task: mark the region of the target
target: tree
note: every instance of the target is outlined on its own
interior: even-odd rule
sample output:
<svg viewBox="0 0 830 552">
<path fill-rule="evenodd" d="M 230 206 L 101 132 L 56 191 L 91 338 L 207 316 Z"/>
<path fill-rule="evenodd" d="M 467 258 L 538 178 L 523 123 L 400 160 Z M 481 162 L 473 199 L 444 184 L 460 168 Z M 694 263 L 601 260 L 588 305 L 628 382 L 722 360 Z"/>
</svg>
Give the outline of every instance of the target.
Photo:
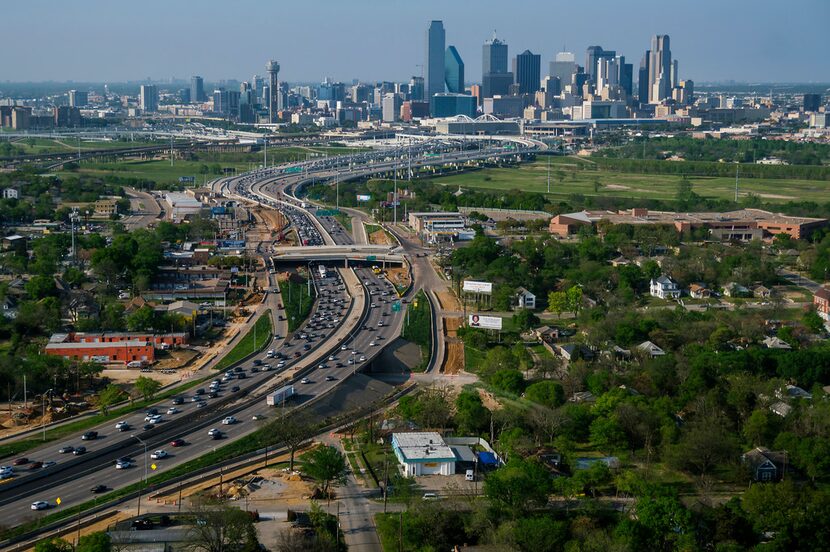
<svg viewBox="0 0 830 552">
<path fill-rule="evenodd" d="M 522 330 L 526 331 L 539 325 L 541 321 L 539 317 L 534 314 L 530 309 L 522 309 L 512 316 L 514 324 Z"/>
<path fill-rule="evenodd" d="M 517 395 L 521 393 L 524 388 L 525 381 L 521 373 L 515 369 L 504 369 L 496 372 L 491 376 L 489 378 L 489 383 L 497 388 Z"/>
<path fill-rule="evenodd" d="M 683 434 L 678 444 L 671 450 L 673 462 L 676 466 L 690 470 L 701 475 L 706 475 L 717 463 L 737 459 L 738 449 L 733 433 L 726 428 L 724 420 L 716 415 L 710 415 L 690 423 L 687 430 Z"/>
<path fill-rule="evenodd" d="M 563 291 L 551 291 L 548 296 L 548 310 L 557 313 L 561 318 L 561 314 L 569 310 L 569 302 L 567 293 Z"/>
<path fill-rule="evenodd" d="M 627 443 L 626 436 L 615 417 L 611 416 L 609 417 L 598 417 L 590 424 L 590 436 L 591 444 L 603 451 L 609 454 L 626 447 Z"/>
<path fill-rule="evenodd" d="M 155 312 L 153 308 L 148 305 L 145 305 L 128 315 L 126 321 L 127 328 L 131 331 L 146 331 L 152 329 L 155 318 Z"/>
<path fill-rule="evenodd" d="M 136 389 L 143 397 L 146 400 L 152 399 L 161 388 L 161 383 L 154 379 L 145 376 L 141 376 L 136 380 L 134 385 Z"/>
<path fill-rule="evenodd" d="M 98 405 L 101 410 L 102 414 L 107 415 L 110 406 L 118 402 L 124 394 L 123 390 L 115 385 L 110 384 L 98 394 Z"/>
<path fill-rule="evenodd" d="M 573 286 L 567 290 L 566 295 L 568 310 L 576 315 L 580 310 L 582 305 L 582 301 L 583 293 L 582 288 L 578 286 Z"/>
<path fill-rule="evenodd" d="M 52 538 L 53 539 L 48 539 L 38 542 L 35 546 L 35 552 L 72 552 L 73 548 L 70 543 L 62 539 Z"/>
<path fill-rule="evenodd" d="M 307 475 L 321 483 L 323 494 L 329 498 L 329 486 L 333 484 L 344 484 L 347 471 L 347 465 L 344 455 L 334 447 L 325 445 L 319 445 L 310 451 L 302 455 L 303 469 Z"/>
<path fill-rule="evenodd" d="M 513 457 L 507 464 L 489 474 L 484 482 L 484 493 L 495 507 L 504 510 L 515 519 L 521 517 L 528 511 L 546 504 L 551 487 L 550 477 L 548 472 L 536 462 Z"/>
<path fill-rule="evenodd" d="M 462 391 L 456 399 L 455 404 L 456 409 L 455 420 L 460 433 L 469 433 L 478 434 L 486 430 L 489 422 L 490 414 L 489 410 L 484 407 L 480 396 L 477 392 L 471 391 Z"/>
<path fill-rule="evenodd" d="M 112 543 L 110 535 L 103 531 L 97 531 L 81 537 L 75 550 L 75 552 L 109 552 L 112 548 Z"/>
<path fill-rule="evenodd" d="M 807 329 L 813 333 L 820 333 L 824 331 L 824 321 L 813 308 L 804 313 L 802 318 L 802 322 Z"/>
<path fill-rule="evenodd" d="M 188 549 L 195 551 L 212 552 L 226 552 L 243 549 L 252 550 L 258 547 L 252 517 L 249 513 L 221 502 L 212 501 L 203 497 L 197 497 L 191 504 L 191 509 L 197 522 L 191 526 L 188 532 Z"/>
<path fill-rule="evenodd" d="M 525 398 L 536 403 L 550 408 L 554 408 L 560 406 L 565 403 L 564 389 L 560 383 L 551 381 L 543 381 L 532 384 L 525 389 Z"/>
<path fill-rule="evenodd" d="M 294 471 L 295 454 L 300 445 L 312 436 L 314 429 L 311 423 L 305 418 L 295 414 L 280 418 L 273 421 L 266 426 L 266 431 L 267 439 L 276 443 L 281 443 L 289 448 L 290 458 L 289 470 Z"/>
</svg>

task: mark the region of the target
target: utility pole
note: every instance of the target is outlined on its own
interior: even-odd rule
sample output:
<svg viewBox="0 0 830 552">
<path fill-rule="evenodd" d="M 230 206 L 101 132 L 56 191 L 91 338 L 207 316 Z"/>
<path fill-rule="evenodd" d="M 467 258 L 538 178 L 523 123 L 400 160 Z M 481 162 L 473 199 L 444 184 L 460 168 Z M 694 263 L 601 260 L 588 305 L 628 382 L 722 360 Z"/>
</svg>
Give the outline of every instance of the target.
<svg viewBox="0 0 830 552">
<path fill-rule="evenodd" d="M 550 194 L 550 156 L 548 156 L 547 171 L 547 193 Z"/>
<path fill-rule="evenodd" d="M 266 136 L 264 139 L 264 161 L 263 166 L 264 164 L 264 169 L 267 169 L 268 165 L 267 164 L 267 149 L 268 141 Z"/>
<path fill-rule="evenodd" d="M 173 157 L 174 153 L 173 148 L 173 135 L 171 132 L 170 139 L 170 160 L 171 168 L 173 165 Z"/>
<path fill-rule="evenodd" d="M 734 199 L 736 203 L 738 202 L 739 190 L 739 168 L 740 164 L 736 163 L 735 189 L 735 197 Z"/>
<path fill-rule="evenodd" d="M 393 192 L 393 224 L 397 225 L 397 166 L 394 167 L 393 178 L 394 183 Z"/>
</svg>

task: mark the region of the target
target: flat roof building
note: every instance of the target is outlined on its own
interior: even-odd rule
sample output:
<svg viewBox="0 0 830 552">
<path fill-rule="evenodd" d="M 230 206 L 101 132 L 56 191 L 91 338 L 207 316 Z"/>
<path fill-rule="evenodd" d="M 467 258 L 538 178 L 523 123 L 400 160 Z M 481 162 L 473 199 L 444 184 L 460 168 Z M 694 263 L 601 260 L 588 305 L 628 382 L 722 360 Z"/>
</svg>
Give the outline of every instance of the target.
<svg viewBox="0 0 830 552">
<path fill-rule="evenodd" d="M 451 447 L 447 445 L 438 432 L 412 432 L 410 433 L 393 433 L 392 440 L 392 447 L 395 455 L 401 465 L 404 475 L 408 477 L 427 475 L 453 475 L 455 471 L 456 456 Z"/>
</svg>

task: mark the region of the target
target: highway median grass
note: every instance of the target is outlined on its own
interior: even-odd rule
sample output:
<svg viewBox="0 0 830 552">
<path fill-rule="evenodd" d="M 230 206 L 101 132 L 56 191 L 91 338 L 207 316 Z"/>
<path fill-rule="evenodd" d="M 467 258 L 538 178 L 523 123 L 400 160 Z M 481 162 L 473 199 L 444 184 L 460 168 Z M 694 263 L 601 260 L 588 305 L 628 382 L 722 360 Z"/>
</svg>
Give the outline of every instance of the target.
<svg viewBox="0 0 830 552">
<path fill-rule="evenodd" d="M 248 332 L 214 367 L 215 370 L 222 370 L 233 365 L 249 355 L 263 349 L 270 340 L 273 330 L 271 319 L 270 310 L 268 310 L 258 318 L 254 325 Z"/>
<path fill-rule="evenodd" d="M 288 321 L 288 331 L 293 332 L 302 325 L 308 317 L 314 303 L 315 289 L 311 286 L 311 293 L 309 296 L 309 287 L 306 279 L 306 282 L 292 281 L 290 279 L 280 284 L 281 292 L 281 296 L 284 302 L 285 310 Z"/>
<path fill-rule="evenodd" d="M 412 369 L 415 371 L 424 371 L 429 363 L 432 337 L 432 325 L 431 306 L 422 289 L 415 296 L 407 308 L 405 321 L 402 329 L 401 336 L 405 339 L 416 344 L 420 347 L 422 360 L 418 367 Z"/>
</svg>

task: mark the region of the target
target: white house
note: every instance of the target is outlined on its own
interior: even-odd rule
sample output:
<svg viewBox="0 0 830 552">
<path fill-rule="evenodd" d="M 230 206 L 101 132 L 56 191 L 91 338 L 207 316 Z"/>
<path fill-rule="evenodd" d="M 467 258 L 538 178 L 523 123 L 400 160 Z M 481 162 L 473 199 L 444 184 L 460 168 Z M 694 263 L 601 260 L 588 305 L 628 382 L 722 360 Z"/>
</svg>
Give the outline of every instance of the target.
<svg viewBox="0 0 830 552">
<path fill-rule="evenodd" d="M 645 341 L 637 346 L 638 350 L 652 357 L 652 358 L 665 355 L 665 351 L 664 351 L 657 345 L 650 341 Z"/>
<path fill-rule="evenodd" d="M 680 297 L 681 292 L 676 282 L 667 276 L 661 274 L 661 276 L 650 281 L 650 295 L 656 297 L 663 299 L 676 299 Z"/>
<path fill-rule="evenodd" d="M 519 287 L 517 291 L 516 300 L 517 298 L 517 307 L 527 309 L 536 309 L 536 296 L 524 287 Z"/>
<path fill-rule="evenodd" d="M 13 188 L 7 188 L 3 189 L 3 198 L 6 199 L 19 199 L 19 192 L 17 189 Z"/>
<path fill-rule="evenodd" d="M 456 456 L 451 447 L 447 445 L 438 432 L 408 432 L 404 433 L 392 433 L 392 447 L 395 455 L 403 468 L 404 475 L 408 477 L 428 475 L 453 475 L 455 471 Z"/>
</svg>

